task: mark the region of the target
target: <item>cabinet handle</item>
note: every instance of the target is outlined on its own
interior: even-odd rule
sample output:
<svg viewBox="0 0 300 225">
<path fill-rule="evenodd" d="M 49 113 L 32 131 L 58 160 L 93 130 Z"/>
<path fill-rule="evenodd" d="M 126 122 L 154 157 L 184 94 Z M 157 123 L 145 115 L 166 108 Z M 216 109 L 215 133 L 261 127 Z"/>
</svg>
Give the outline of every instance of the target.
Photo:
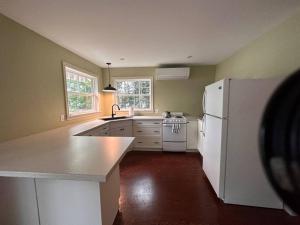
<svg viewBox="0 0 300 225">
<path fill-rule="evenodd" d="M 152 142 L 155 144 L 159 144 L 161 142 Z"/>
<path fill-rule="evenodd" d="M 158 133 L 161 131 L 154 131 L 152 132 Z"/>
<path fill-rule="evenodd" d="M 137 122 L 137 124 L 142 124 L 142 122 Z"/>
<path fill-rule="evenodd" d="M 161 123 L 155 122 L 152 124 L 159 124 Z"/>
<path fill-rule="evenodd" d="M 120 128 L 120 131 L 123 131 L 124 129 L 125 128 Z"/>
<path fill-rule="evenodd" d="M 136 131 L 140 133 L 144 131 Z"/>
<path fill-rule="evenodd" d="M 144 143 L 140 141 L 139 141 L 138 143 Z"/>
</svg>

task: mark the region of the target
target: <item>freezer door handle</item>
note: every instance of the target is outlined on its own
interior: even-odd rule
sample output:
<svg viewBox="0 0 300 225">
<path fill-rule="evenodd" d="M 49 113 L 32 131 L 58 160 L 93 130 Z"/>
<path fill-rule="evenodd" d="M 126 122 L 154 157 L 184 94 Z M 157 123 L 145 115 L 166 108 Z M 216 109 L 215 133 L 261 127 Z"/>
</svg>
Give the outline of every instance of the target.
<svg viewBox="0 0 300 225">
<path fill-rule="evenodd" d="M 206 110 L 205 109 L 206 93 L 206 89 L 203 94 L 202 104 L 203 112 L 204 114 Z"/>
</svg>

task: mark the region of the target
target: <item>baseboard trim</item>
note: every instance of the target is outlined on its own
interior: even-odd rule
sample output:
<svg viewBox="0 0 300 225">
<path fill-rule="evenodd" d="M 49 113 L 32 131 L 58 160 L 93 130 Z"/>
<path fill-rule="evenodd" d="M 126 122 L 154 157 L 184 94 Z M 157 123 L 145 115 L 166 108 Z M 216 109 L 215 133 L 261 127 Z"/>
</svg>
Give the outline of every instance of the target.
<svg viewBox="0 0 300 225">
<path fill-rule="evenodd" d="M 161 152 L 162 150 L 162 148 L 133 148 L 132 151 L 154 151 Z"/>
</svg>

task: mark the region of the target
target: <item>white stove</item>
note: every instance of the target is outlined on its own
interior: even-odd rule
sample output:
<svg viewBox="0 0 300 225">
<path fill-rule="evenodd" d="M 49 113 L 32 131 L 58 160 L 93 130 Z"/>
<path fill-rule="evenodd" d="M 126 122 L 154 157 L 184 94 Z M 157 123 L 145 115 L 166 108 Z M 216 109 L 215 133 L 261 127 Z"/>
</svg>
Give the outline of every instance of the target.
<svg viewBox="0 0 300 225">
<path fill-rule="evenodd" d="M 187 137 L 186 132 L 187 134 L 187 121 L 182 112 L 177 112 L 175 113 L 171 113 L 170 112 L 169 117 L 165 117 L 163 121 L 163 151 L 181 152 L 185 152 L 187 147 L 186 145 Z"/>
</svg>

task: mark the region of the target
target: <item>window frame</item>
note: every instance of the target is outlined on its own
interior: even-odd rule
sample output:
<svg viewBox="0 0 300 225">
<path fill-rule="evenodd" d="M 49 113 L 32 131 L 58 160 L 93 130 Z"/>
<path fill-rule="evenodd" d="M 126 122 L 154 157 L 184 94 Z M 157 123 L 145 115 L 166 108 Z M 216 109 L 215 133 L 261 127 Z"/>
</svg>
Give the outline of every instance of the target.
<svg viewBox="0 0 300 225">
<path fill-rule="evenodd" d="M 99 84 L 98 77 L 94 74 L 90 72 L 78 67 L 66 62 L 62 62 L 63 71 L 64 89 L 65 100 L 66 118 L 68 120 L 74 119 L 82 117 L 88 117 L 86 116 L 96 115 L 100 113 L 100 107 L 99 88 Z M 94 90 L 91 95 L 93 96 L 95 102 L 94 105 L 95 109 L 91 111 L 90 110 L 85 112 L 77 113 L 70 113 L 69 108 L 69 102 L 67 86 L 67 68 L 73 70 L 80 75 L 92 79 L 94 84 Z"/>
<path fill-rule="evenodd" d="M 136 76 L 132 77 L 123 76 L 119 77 L 112 77 L 112 81 L 114 85 L 115 89 L 117 86 L 116 82 L 119 81 L 129 81 L 127 80 L 133 81 L 150 80 L 150 92 L 149 97 L 150 95 L 150 108 L 148 109 L 135 109 L 134 107 L 134 111 L 141 112 L 153 112 L 154 104 L 153 87 L 153 77 L 151 76 Z M 115 95 L 115 103 L 118 104 L 118 92 L 116 92 Z M 121 108 L 120 111 L 124 112 L 129 110 L 125 108 Z M 140 93 L 139 96 L 141 96 Z M 146 96 L 148 96 L 147 94 Z"/>
</svg>

